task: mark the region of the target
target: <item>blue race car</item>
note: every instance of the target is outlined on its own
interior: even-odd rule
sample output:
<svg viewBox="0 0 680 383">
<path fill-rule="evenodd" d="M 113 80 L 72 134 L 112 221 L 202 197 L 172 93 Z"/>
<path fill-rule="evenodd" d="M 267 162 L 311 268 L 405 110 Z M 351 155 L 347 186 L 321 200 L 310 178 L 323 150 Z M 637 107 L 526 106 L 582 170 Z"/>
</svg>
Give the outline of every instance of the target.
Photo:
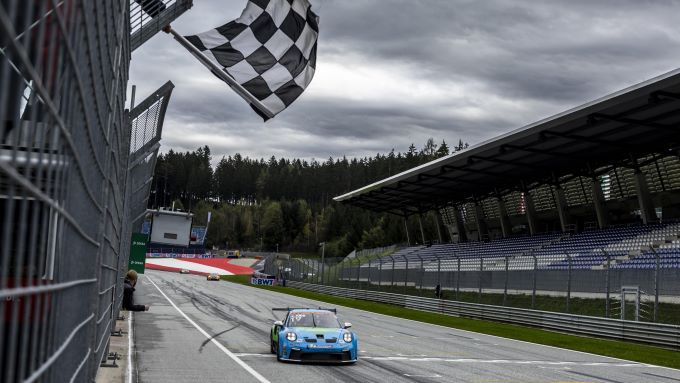
<svg viewBox="0 0 680 383">
<path fill-rule="evenodd" d="M 336 309 L 285 308 L 283 309 L 272 309 L 278 311 L 287 311 L 286 318 L 282 321 L 276 321 L 270 331 L 271 352 L 277 355 L 277 360 L 282 361 L 315 362 L 344 363 L 356 363 L 358 356 L 356 334 L 349 330 L 352 324 L 348 323 L 341 325 L 336 315 Z"/>
</svg>

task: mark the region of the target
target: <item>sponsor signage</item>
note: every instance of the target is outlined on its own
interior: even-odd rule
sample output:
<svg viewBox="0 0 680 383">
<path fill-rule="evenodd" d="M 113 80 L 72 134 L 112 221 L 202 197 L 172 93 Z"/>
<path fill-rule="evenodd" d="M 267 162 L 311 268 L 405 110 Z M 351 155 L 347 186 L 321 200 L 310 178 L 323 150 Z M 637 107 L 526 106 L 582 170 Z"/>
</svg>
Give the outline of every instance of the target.
<svg viewBox="0 0 680 383">
<path fill-rule="evenodd" d="M 140 233 L 133 233 L 131 240 L 131 245 L 128 269 L 137 271 L 138 273 L 143 274 L 145 270 L 145 262 L 147 247 L 148 239 L 148 235 Z"/>
<path fill-rule="evenodd" d="M 157 252 L 153 252 L 147 253 L 146 257 L 153 258 L 184 258 L 188 259 L 201 258 L 212 258 L 211 254 L 208 253 L 204 254 L 195 254 L 173 253 L 167 253 Z"/>
<path fill-rule="evenodd" d="M 260 278 L 252 277 L 251 280 L 251 284 L 256 285 L 270 286 L 274 286 L 275 284 L 275 279 L 264 278 Z"/>
</svg>

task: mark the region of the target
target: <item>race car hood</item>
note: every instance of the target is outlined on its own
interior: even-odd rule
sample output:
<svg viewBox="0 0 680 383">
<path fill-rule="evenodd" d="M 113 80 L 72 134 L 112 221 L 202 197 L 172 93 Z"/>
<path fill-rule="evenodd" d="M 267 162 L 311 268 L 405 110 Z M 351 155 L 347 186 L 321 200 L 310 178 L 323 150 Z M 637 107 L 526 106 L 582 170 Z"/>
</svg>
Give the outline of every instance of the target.
<svg viewBox="0 0 680 383">
<path fill-rule="evenodd" d="M 293 328 L 289 328 L 288 331 L 294 331 L 299 338 L 317 339 L 319 335 L 323 335 L 323 339 L 330 339 L 334 338 L 338 340 L 342 339 L 342 335 L 346 330 L 338 328 L 330 328 L 308 327 L 297 327 Z"/>
</svg>

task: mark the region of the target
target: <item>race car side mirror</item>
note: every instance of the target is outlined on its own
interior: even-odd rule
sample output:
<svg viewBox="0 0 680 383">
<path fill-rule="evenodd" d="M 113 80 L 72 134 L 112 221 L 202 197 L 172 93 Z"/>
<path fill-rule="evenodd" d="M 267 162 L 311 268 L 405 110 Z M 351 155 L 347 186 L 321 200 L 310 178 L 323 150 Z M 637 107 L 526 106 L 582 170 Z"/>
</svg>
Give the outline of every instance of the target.
<svg viewBox="0 0 680 383">
<path fill-rule="evenodd" d="M 351 328 L 352 326 L 352 324 L 348 322 L 345 322 L 343 328 L 346 329 Z"/>
<path fill-rule="evenodd" d="M 283 326 L 283 322 L 279 320 L 278 320 L 274 322 L 274 326 L 284 327 Z"/>
</svg>

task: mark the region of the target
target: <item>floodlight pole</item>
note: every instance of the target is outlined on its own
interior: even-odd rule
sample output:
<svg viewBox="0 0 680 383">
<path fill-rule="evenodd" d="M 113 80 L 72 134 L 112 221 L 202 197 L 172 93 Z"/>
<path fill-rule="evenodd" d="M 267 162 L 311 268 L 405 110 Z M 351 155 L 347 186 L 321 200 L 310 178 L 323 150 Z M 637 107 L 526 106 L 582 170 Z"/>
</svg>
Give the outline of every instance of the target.
<svg viewBox="0 0 680 383">
<path fill-rule="evenodd" d="M 213 62 L 183 36 L 174 30 L 169 25 L 162 29 L 165 32 L 172 35 L 177 42 L 185 48 L 215 75 L 230 86 L 237 94 L 255 107 L 265 115 L 269 119 L 274 117 L 274 115 L 263 103 L 244 88 L 244 87 L 231 77 L 221 68 Z"/>
<path fill-rule="evenodd" d="M 322 247 L 321 262 L 321 284 L 324 284 L 324 280 L 325 260 L 325 242 L 322 242 L 318 244 Z"/>
</svg>

